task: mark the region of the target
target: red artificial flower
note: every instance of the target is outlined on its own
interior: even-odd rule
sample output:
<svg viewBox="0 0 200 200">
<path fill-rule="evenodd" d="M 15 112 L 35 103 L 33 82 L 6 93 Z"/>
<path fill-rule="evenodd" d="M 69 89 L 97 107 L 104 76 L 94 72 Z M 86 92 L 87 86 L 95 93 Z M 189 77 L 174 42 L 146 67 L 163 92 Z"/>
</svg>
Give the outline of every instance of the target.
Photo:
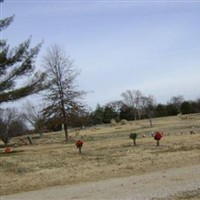
<svg viewBox="0 0 200 200">
<path fill-rule="evenodd" d="M 83 143 L 83 141 L 81 140 L 77 140 L 76 143 L 77 148 L 78 148 L 82 147 Z"/>
<path fill-rule="evenodd" d="M 156 132 L 154 136 L 154 139 L 159 141 L 162 137 L 163 136 L 162 132 Z"/>
<path fill-rule="evenodd" d="M 12 151 L 12 149 L 8 147 L 6 147 L 3 151 L 4 153 L 8 153 Z"/>
</svg>

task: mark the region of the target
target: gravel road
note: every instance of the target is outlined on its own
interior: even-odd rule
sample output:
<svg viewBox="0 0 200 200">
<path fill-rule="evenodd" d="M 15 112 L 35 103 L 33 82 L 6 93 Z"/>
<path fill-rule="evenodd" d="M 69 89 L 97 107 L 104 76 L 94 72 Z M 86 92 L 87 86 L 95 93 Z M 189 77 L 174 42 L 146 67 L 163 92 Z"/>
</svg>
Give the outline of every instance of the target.
<svg viewBox="0 0 200 200">
<path fill-rule="evenodd" d="M 74 200 L 78 199 L 89 200 L 105 200 L 117 199 L 128 200 L 150 200 L 163 199 L 161 200 L 173 199 L 173 196 L 179 194 L 194 191 L 200 192 L 200 164 L 198 165 L 188 166 L 179 168 L 159 171 L 142 175 L 137 175 L 129 177 L 111 179 L 93 182 L 83 183 L 75 185 L 67 186 L 61 186 L 51 187 L 36 191 L 27 192 L 6 196 L 1 196 L 0 200 Z"/>
</svg>

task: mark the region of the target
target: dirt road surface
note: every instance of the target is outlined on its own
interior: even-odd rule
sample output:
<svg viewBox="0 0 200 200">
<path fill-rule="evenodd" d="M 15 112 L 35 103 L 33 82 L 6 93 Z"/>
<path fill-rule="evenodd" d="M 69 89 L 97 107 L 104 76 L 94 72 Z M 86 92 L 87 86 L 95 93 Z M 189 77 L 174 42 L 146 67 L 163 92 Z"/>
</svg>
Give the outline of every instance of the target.
<svg viewBox="0 0 200 200">
<path fill-rule="evenodd" d="M 129 200 L 159 200 L 190 199 L 195 200 L 200 198 L 200 165 L 194 165 L 192 166 L 187 166 L 179 168 L 159 171 L 141 175 L 137 175 L 129 177 L 111 179 L 100 181 L 84 183 L 68 186 L 59 186 L 51 187 L 36 191 L 27 192 L 6 196 L 1 196 L 0 200 L 77 200 L 81 199 L 86 200 L 112 200 L 116 199 Z M 182 198 L 178 198 L 181 196 L 182 194 Z"/>
</svg>

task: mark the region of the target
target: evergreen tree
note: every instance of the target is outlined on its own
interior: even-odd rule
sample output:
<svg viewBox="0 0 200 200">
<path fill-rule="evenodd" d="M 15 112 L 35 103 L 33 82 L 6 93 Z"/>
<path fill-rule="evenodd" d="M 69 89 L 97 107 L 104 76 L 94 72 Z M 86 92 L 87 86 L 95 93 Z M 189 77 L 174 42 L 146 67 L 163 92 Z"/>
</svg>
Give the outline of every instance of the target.
<svg viewBox="0 0 200 200">
<path fill-rule="evenodd" d="M 30 48 L 31 39 L 29 39 L 20 44 L 16 47 L 11 49 L 6 40 L 0 39 L 0 50 L 1 48 L 0 55 L 0 104 L 6 102 L 12 101 L 28 96 L 28 95 L 36 93 L 42 89 L 42 84 L 44 77 L 44 73 L 35 73 L 35 59 L 39 52 L 41 45 L 41 43 L 34 48 Z M 13 16 L 0 20 L 0 33 L 5 29 L 13 22 L 14 16 Z M 26 77 L 28 77 L 28 81 L 26 83 L 22 82 Z"/>
<path fill-rule="evenodd" d="M 99 105 L 98 103 L 95 109 L 93 113 L 92 111 L 90 118 L 91 118 L 91 124 L 94 125 L 101 124 L 103 123 L 104 115 L 104 109 L 101 105 L 100 107 L 100 103 Z"/>
<path fill-rule="evenodd" d="M 155 109 L 156 117 L 162 117 L 167 116 L 167 112 L 166 105 L 159 103 L 156 107 Z"/>
<path fill-rule="evenodd" d="M 110 123 L 112 119 L 117 119 L 118 114 L 114 110 L 111 106 L 107 105 L 106 105 L 104 109 L 104 113 L 103 120 L 104 123 Z"/>
</svg>

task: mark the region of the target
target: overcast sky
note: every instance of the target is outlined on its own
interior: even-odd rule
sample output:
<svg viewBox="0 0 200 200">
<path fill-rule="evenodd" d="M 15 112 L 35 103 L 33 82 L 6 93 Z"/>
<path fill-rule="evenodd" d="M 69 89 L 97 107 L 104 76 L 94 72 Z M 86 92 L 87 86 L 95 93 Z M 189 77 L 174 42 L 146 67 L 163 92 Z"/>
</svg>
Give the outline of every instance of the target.
<svg viewBox="0 0 200 200">
<path fill-rule="evenodd" d="M 43 40 L 45 40 L 37 60 L 37 66 L 41 67 L 41 58 L 44 56 L 46 48 L 55 43 L 61 45 L 69 56 L 73 58 L 75 66 L 82 71 L 78 79 L 78 83 L 81 89 L 94 92 L 88 94 L 86 100 L 89 106 L 94 107 L 99 103 L 102 105 L 114 100 L 121 100 L 121 93 L 128 89 L 133 90 L 139 89 L 144 95 L 153 95 L 156 99 L 157 103 L 165 103 L 173 96 L 183 95 L 186 100 L 195 99 L 200 96 L 200 1 L 108 1 L 107 0 L 101 1 L 75 1 L 59 0 L 55 1 L 47 0 L 5 0 L 1 7 L 1 19 L 15 14 L 15 18 L 14 22 L 3 33 L 1 37 L 7 39 L 12 48 L 32 36 L 32 47 Z"/>
</svg>

